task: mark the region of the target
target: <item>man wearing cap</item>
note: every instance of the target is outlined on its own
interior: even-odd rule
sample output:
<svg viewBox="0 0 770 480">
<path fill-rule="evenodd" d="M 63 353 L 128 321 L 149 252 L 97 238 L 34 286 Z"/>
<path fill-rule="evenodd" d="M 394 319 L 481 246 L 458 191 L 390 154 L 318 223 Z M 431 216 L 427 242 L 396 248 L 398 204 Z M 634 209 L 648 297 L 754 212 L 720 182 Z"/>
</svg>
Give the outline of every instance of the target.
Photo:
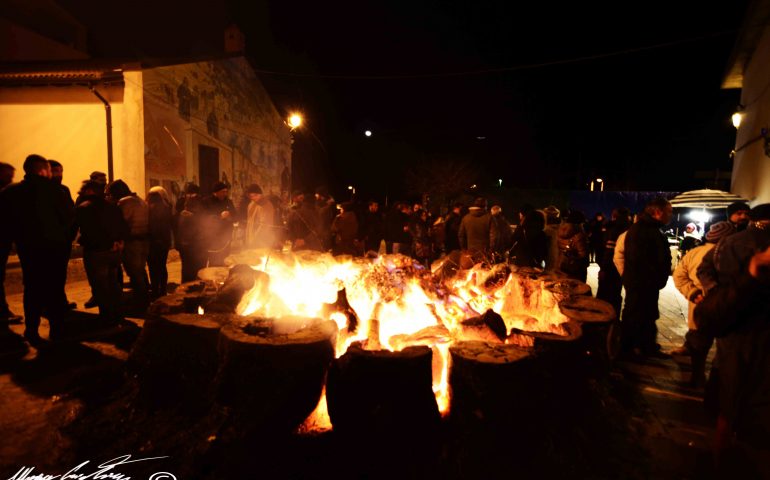
<svg viewBox="0 0 770 480">
<path fill-rule="evenodd" d="M 729 221 L 724 221 L 713 224 L 705 236 L 706 243 L 690 250 L 678 264 L 673 274 L 673 280 L 676 287 L 688 301 L 688 331 L 685 337 L 685 343 L 680 347 L 672 351 L 671 355 L 690 355 L 692 359 L 692 369 L 691 386 L 700 388 L 705 382 L 705 363 L 708 352 L 713 342 L 713 338 L 698 332 L 694 318 L 695 306 L 704 299 L 704 289 L 697 275 L 697 269 L 707 253 L 713 249 L 720 240 L 735 232 L 734 226 Z"/>
<path fill-rule="evenodd" d="M 203 200 L 203 209 L 205 213 L 204 224 L 204 232 L 208 232 L 208 266 L 224 266 L 224 260 L 230 253 L 234 221 L 236 211 L 233 203 L 228 196 L 229 192 L 229 187 L 226 183 L 219 181 L 212 186 L 212 194 Z"/>
<path fill-rule="evenodd" d="M 727 208 L 728 221 L 735 227 L 736 231 L 741 231 L 745 230 L 748 224 L 750 207 L 745 202 L 737 201 L 730 204 Z"/>
</svg>

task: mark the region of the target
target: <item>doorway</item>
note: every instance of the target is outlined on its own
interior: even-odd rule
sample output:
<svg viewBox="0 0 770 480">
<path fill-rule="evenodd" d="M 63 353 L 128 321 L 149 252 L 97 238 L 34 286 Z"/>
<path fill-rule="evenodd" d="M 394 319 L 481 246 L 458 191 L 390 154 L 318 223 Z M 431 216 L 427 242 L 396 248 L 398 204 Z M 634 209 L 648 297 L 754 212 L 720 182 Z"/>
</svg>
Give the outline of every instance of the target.
<svg viewBox="0 0 770 480">
<path fill-rule="evenodd" d="M 219 152 L 218 148 L 203 145 L 199 145 L 199 175 L 201 191 L 202 195 L 209 195 L 213 186 L 219 179 Z"/>
</svg>

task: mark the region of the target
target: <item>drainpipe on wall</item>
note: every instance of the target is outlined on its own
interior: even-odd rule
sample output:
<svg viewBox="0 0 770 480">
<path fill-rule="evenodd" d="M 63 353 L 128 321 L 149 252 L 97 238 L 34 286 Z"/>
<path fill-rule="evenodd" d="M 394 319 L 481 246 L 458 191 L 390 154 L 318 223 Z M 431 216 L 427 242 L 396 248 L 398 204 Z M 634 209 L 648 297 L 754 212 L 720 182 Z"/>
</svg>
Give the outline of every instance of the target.
<svg viewBox="0 0 770 480">
<path fill-rule="evenodd" d="M 91 91 L 98 99 L 102 101 L 105 106 L 106 117 L 107 139 L 108 169 L 108 182 L 114 181 L 113 162 L 112 135 L 111 107 L 108 101 L 97 91 L 93 85 L 88 85 Z"/>
</svg>

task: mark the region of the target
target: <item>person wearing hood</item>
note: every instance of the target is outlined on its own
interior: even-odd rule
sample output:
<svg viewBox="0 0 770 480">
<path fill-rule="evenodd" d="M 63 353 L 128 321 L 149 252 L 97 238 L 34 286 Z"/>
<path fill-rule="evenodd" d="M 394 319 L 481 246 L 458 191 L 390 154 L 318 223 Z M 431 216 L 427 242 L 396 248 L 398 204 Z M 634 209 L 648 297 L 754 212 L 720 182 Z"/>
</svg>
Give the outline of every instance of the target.
<svg viewBox="0 0 770 480">
<path fill-rule="evenodd" d="M 583 228 L 585 221 L 585 217 L 583 213 L 577 210 L 572 210 L 565 217 L 564 221 L 560 226 L 557 235 L 560 254 L 559 266 L 559 270 L 564 273 L 569 277 L 584 282 L 587 280 L 587 268 L 589 264 L 589 255 L 588 238 Z"/>
<path fill-rule="evenodd" d="M 469 251 L 473 257 L 480 255 L 485 255 L 489 253 L 490 245 L 491 216 L 486 210 L 487 204 L 485 198 L 477 198 L 469 209 L 469 213 L 464 216 L 461 222 L 458 233 L 458 237 L 461 249 Z"/>
<path fill-rule="evenodd" d="M 109 184 L 106 190 L 106 196 L 107 200 L 117 205 L 120 209 L 124 218 L 130 229 L 129 237 L 125 240 L 122 252 L 122 261 L 124 270 L 129 277 L 132 293 L 132 306 L 138 311 L 144 311 L 149 304 L 149 282 L 146 270 L 146 265 L 150 246 L 148 234 L 149 230 L 149 209 L 146 202 L 131 191 L 126 183 L 119 179 Z"/>
<path fill-rule="evenodd" d="M 666 198 L 658 197 L 648 203 L 636 222 L 627 231 L 624 244 L 624 265 L 622 279 L 626 291 L 625 306 L 622 314 L 621 335 L 622 348 L 624 352 L 649 356 L 661 356 L 660 346 L 657 342 L 657 329 L 656 322 L 659 316 L 658 303 L 659 291 L 666 286 L 671 270 L 671 254 L 668 242 L 661 229 L 671 221 L 673 214 L 673 208 Z"/>
</svg>

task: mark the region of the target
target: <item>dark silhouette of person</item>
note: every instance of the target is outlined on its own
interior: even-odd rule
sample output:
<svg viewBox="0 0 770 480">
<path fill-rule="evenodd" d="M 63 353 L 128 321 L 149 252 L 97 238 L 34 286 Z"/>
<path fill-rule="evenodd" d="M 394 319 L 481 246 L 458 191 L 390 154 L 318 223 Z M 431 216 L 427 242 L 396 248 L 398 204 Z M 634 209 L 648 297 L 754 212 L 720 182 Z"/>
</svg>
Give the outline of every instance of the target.
<svg viewBox="0 0 770 480">
<path fill-rule="evenodd" d="M 11 323 L 17 323 L 21 321 L 22 317 L 13 313 L 8 306 L 6 299 L 4 285 L 7 262 L 11 250 L 12 242 L 9 235 L 0 235 L 0 327 L 5 326 Z M 12 183 L 15 173 L 15 169 L 11 164 L 0 162 L 0 191 Z M 2 228 L 5 229 L 9 227 L 3 223 Z"/>
<path fill-rule="evenodd" d="M 0 222 L 4 227 L 1 234 L 16 245 L 23 273 L 25 324 L 24 338 L 34 346 L 39 346 L 43 342 L 38 332 L 43 311 L 47 316 L 50 328 L 49 340 L 59 340 L 62 336 L 66 312 L 63 294 L 66 281 L 66 267 L 62 266 L 68 246 L 73 213 L 62 197 L 60 186 L 51 181 L 51 172 L 49 162 L 40 155 L 32 154 L 27 157 L 24 163 L 25 178 L 20 182 L 10 185 L 0 192 Z"/>
<path fill-rule="evenodd" d="M 73 211 L 73 221 L 74 219 L 74 211 L 75 205 L 69 188 L 63 184 L 63 165 L 59 162 L 52 159 L 48 159 L 49 164 L 51 167 L 52 181 L 58 185 L 62 193 L 62 197 L 68 208 Z M 77 232 L 74 222 L 70 229 L 69 247 L 63 259 L 62 265 L 67 269 L 72 250 L 72 243 L 74 242 Z M 63 293 L 65 300 L 65 307 L 69 309 L 74 309 L 78 306 L 75 302 L 71 302 L 67 299 L 66 292 Z"/>
</svg>

